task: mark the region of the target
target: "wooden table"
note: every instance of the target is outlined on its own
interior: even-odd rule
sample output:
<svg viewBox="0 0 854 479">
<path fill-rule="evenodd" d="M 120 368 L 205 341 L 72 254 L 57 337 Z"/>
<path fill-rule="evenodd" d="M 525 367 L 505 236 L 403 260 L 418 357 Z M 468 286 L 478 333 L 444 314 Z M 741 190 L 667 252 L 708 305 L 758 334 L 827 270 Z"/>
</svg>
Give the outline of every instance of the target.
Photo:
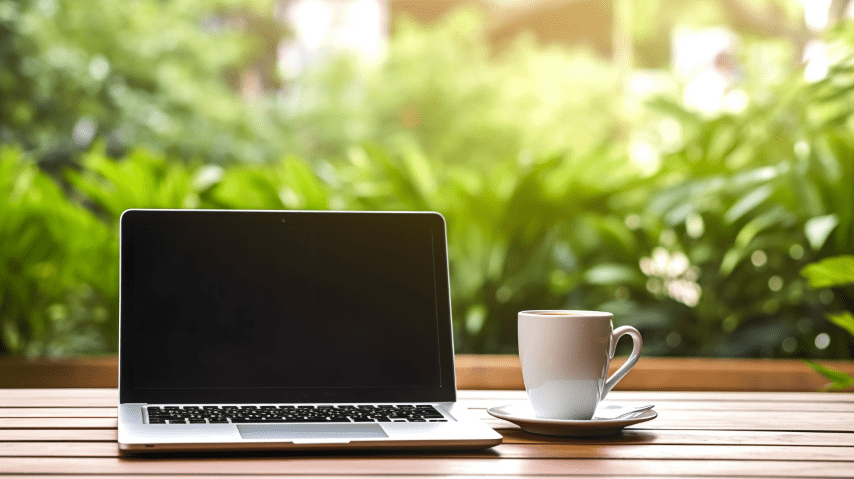
<svg viewBox="0 0 854 479">
<path fill-rule="evenodd" d="M 442 477 L 603 476 L 807 477 L 854 476 L 854 394 L 721 392 L 644 392 L 614 391 L 608 399 L 615 402 L 657 405 L 658 419 L 630 427 L 620 435 L 596 439 L 565 439 L 527 434 L 511 424 L 488 416 L 485 408 L 524 400 L 524 391 L 460 391 L 461 400 L 504 436 L 504 444 L 489 450 L 452 452 L 294 453 L 235 454 L 229 457 L 206 455 L 147 458 L 119 458 L 116 442 L 116 390 L 112 389 L 0 389 L 0 474 L 136 476 L 202 475 L 237 476 L 325 476 L 410 477 L 414 475 Z"/>
</svg>

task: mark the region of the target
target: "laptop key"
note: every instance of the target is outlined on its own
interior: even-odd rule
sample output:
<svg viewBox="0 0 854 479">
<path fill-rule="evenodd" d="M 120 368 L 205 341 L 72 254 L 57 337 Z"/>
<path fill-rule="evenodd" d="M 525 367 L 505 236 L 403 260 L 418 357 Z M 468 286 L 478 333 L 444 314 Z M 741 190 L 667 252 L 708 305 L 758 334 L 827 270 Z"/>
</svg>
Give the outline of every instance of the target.
<svg viewBox="0 0 854 479">
<path fill-rule="evenodd" d="M 329 423 L 410 422 L 443 422 L 446 418 L 431 405 L 402 405 L 398 406 L 388 405 L 303 405 L 225 406 L 186 406 L 182 407 L 172 406 L 148 406 L 149 423 L 168 424 L 200 424 L 208 422 L 212 424 L 226 424 L 230 422 L 235 424 L 258 423 Z"/>
</svg>

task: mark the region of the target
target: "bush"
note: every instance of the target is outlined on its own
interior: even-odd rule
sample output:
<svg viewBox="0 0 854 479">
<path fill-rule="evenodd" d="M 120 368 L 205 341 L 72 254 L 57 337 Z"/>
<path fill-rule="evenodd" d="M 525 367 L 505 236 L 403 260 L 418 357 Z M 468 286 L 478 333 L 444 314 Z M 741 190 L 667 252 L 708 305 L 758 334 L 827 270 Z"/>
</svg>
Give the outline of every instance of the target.
<svg viewBox="0 0 854 479">
<path fill-rule="evenodd" d="M 73 160 L 97 138 L 105 138 L 116 154 L 137 145 L 183 158 L 199 157 L 212 162 L 272 160 L 286 147 L 284 128 L 263 102 L 245 102 L 235 90 L 239 83 L 238 71 L 253 67 L 259 53 L 252 39 L 268 39 L 274 43 L 284 32 L 258 27 L 270 24 L 272 1 L 258 0 L 236 9 L 231 1 L 182 0 L 167 2 L 156 0 L 130 0 L 119 3 L 109 0 L 0 0 L 0 98 L 0 143 L 17 143 L 40 159 L 52 161 Z M 249 32 L 239 24 L 250 22 L 261 31 Z"/>
<path fill-rule="evenodd" d="M 414 142 L 433 163 L 484 166 L 515 159 L 520 150 L 537 158 L 569 151 L 583 156 L 607 143 L 616 149 L 623 144 L 620 135 L 630 124 L 619 101 L 620 87 L 614 66 L 590 52 L 538 46 L 531 38 L 522 38 L 506 50 L 497 51 L 489 45 L 486 20 L 476 12 L 461 10 L 429 29 L 404 19 L 397 24 L 389 44 L 387 58 L 378 65 L 361 63 L 343 58 L 324 69 L 308 72 L 292 86 L 283 114 L 297 135 L 294 142 L 302 157 L 335 161 L 345 159 L 348 150 L 353 144 L 371 143 L 400 154 Z"/>
<path fill-rule="evenodd" d="M 266 163 L 218 161 L 225 157 L 189 154 L 194 148 L 129 149 L 116 160 L 111 148 L 97 144 L 77 155 L 80 163 L 61 170 L 42 160 L 43 171 L 17 148 L 2 150 L 2 276 L 0 280 L 0 322 L 4 352 L 29 355 L 114 351 L 117 307 L 117 218 L 127 208 L 191 208 L 437 210 L 447 217 L 455 335 L 458 352 L 513 353 L 516 347 L 516 312 L 534 308 L 604 309 L 615 312 L 617 324 L 630 323 L 642 330 L 648 355 L 850 358 L 853 347 L 845 331 L 825 318 L 826 311 L 850 310 L 850 300 L 840 288 L 810 289 L 798 272 L 808 263 L 854 250 L 854 140 L 852 59 L 841 56 L 824 80 L 806 83 L 800 71 L 773 81 L 755 81 L 762 66 L 745 62 L 743 81 L 733 86 L 746 98 L 744 109 L 708 115 L 694 112 L 679 101 L 678 83 L 671 78 L 643 115 L 630 116 L 618 103 L 637 100 L 619 95 L 613 71 L 585 54 L 570 55 L 521 43 L 501 55 L 488 50 L 474 17 L 461 15 L 433 32 L 405 24 L 392 44 L 389 61 L 376 68 L 339 64 L 334 71 L 310 77 L 304 99 L 325 100 L 306 104 L 302 114 L 283 113 L 293 127 L 297 156 L 285 154 L 280 142 L 260 143 Z M 219 141 L 238 150 L 247 145 L 227 135 L 210 138 L 204 133 L 186 140 L 215 149 Z M 632 149 L 640 137 L 661 164 L 652 169 L 639 164 Z M 763 57 L 763 44 L 749 44 L 746 58 Z M 852 52 L 844 29 L 836 37 L 842 51 Z M 439 36 L 449 42 L 448 51 L 436 54 Z M 244 131 L 230 123 L 218 131 Z"/>
<path fill-rule="evenodd" d="M 3 147 L 0 151 L 0 242 L 4 246 L 0 250 L 0 352 L 31 355 L 77 354 L 115 351 L 117 344 L 118 256 L 117 234 L 85 208 L 68 200 L 53 180 L 38 169 L 33 162 L 24 158 L 18 150 Z"/>
</svg>

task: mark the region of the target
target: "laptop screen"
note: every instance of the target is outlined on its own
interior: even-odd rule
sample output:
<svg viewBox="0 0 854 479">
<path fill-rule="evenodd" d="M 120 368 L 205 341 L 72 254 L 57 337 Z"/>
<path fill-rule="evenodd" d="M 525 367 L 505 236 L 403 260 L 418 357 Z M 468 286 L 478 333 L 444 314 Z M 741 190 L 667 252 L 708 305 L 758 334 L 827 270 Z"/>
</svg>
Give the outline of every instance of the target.
<svg viewBox="0 0 854 479">
<path fill-rule="evenodd" d="M 122 220 L 121 381 L 122 402 L 373 402 L 449 400 L 442 391 L 453 387 L 453 372 L 447 370 L 450 329 L 444 223 L 439 215 L 426 213 L 364 213 L 191 211 L 139 210 L 125 213 Z"/>
</svg>

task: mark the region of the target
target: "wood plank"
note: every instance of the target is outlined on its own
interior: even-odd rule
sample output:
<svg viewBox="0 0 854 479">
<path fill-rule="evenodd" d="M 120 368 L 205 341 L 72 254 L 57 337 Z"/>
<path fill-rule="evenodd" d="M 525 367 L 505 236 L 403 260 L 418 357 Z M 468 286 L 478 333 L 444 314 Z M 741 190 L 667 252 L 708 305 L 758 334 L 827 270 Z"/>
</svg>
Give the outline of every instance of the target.
<svg viewBox="0 0 854 479">
<path fill-rule="evenodd" d="M 463 479 L 482 478 L 483 476 L 460 475 L 408 474 L 406 475 L 381 475 L 382 479 L 410 479 L 414 477 L 428 477 L 438 479 Z M 154 475 L 146 474 L 144 475 L 96 475 L 100 479 L 140 479 L 144 478 L 171 479 L 184 479 L 194 476 L 190 474 L 174 475 Z M 550 475 L 546 477 L 570 477 L 574 479 L 605 479 L 609 478 L 620 479 L 649 479 L 649 476 L 624 475 Z M 218 474 L 214 476 L 218 479 L 255 479 L 266 476 L 249 475 Z M 277 473 L 266 477 L 304 479 L 306 475 L 293 475 L 285 473 Z M 339 479 L 349 476 L 333 475 L 312 475 L 312 479 Z M 57 479 L 57 475 L 26 475 L 30 479 Z M 489 477 L 495 479 L 517 479 L 521 476 L 499 475 L 490 475 Z M 732 479 L 732 476 L 703 476 L 707 479 Z M 0 477 L 14 477 L 4 475 L 0 470 Z M 203 476 L 211 476 L 210 473 Z"/>
<path fill-rule="evenodd" d="M 632 427 L 644 429 L 667 429 L 690 430 L 705 429 L 728 430 L 847 432 L 854 432 L 854 419 L 831 412 L 806 412 L 795 414 L 787 414 L 774 411 L 659 411 L 658 418 Z M 39 428 L 43 429 L 90 428 L 117 428 L 116 418 L 85 417 L 70 417 L 66 418 L 44 417 L 31 418 L 25 417 L 12 418 L 0 418 L 0 429 L 20 429 Z M 511 428 L 516 426 L 506 421 L 494 418 L 481 409 L 472 411 L 493 428 Z"/>
<path fill-rule="evenodd" d="M 642 357 L 627 376 L 616 386 L 616 390 L 672 391 L 687 390 L 730 391 L 818 391 L 828 382 L 800 360 L 774 359 L 673 358 Z M 524 389 L 524 385 L 518 355 L 456 355 L 457 383 L 459 389 Z M 825 365 L 854 374 L 854 361 L 822 361 Z M 618 357 L 613 360 L 610 369 L 611 373 L 622 365 L 625 359 Z"/>
<path fill-rule="evenodd" d="M 705 430 L 707 429 L 722 430 L 792 431 L 841 432 L 854 432 L 854 416 L 841 416 L 835 413 L 807 412 L 795 414 L 786 414 L 777 412 L 749 411 L 718 412 L 692 411 L 660 411 L 656 419 L 630 427 L 648 429 Z M 493 428 L 517 427 L 511 423 L 493 417 L 478 410 L 473 410 L 479 417 Z"/>
<path fill-rule="evenodd" d="M 503 444 L 490 449 L 455 452 L 450 454 L 443 452 L 406 452 L 391 454 L 387 452 L 361 452 L 351 454 L 347 456 L 374 457 L 381 454 L 387 460 L 421 458 L 439 459 L 449 455 L 455 458 L 576 459 L 657 459 L 662 460 L 683 459 L 716 460 L 741 460 L 745 461 L 766 460 L 827 461 L 851 461 L 854 456 L 854 448 L 844 447 L 791 446 L 673 445 L 541 444 Z M 113 442 L 0 442 L 0 457 L 119 457 L 118 445 Z"/>
<path fill-rule="evenodd" d="M 597 438 L 564 438 L 529 434 L 517 428 L 499 430 L 504 437 L 504 443 L 511 444 L 649 444 L 674 445 L 701 445 L 705 444 L 728 445 L 789 445 L 854 447 L 854 434 L 847 433 L 815 432 L 724 431 L 658 430 L 626 429 L 621 434 Z M 117 431 L 113 429 L 0 429 L 0 441 L 110 441 L 115 442 L 117 438 Z"/>
<path fill-rule="evenodd" d="M 854 461 L 762 461 L 690 460 L 672 459 L 668 461 L 639 459 L 552 459 L 527 460 L 523 459 L 421 458 L 390 460 L 383 458 L 358 457 L 297 456 L 270 458 L 263 457 L 220 459 L 187 459 L 159 458 L 155 460 L 142 458 L 8 458 L 3 460 L 4 471 L 16 474 L 66 474 L 70 471 L 80 474 L 245 474 L 249 471 L 253 474 L 332 475 L 382 475 L 420 472 L 426 475 L 469 475 L 476 476 L 509 475 L 513 476 L 586 474 L 591 475 L 619 475 L 630 471 L 633 475 L 678 476 L 717 476 L 828 477 L 849 476 L 854 469 Z"/>
<path fill-rule="evenodd" d="M 735 411 L 786 412 L 799 413 L 804 412 L 819 413 L 854 414 L 854 404 L 844 403 L 803 403 L 799 402 L 791 403 L 763 402 L 752 403 L 742 402 L 725 402 L 721 401 L 708 403 L 690 402 L 661 401 L 655 404 L 655 410 L 659 412 L 676 411 L 706 411 L 729 412 Z M 117 411 L 116 406 L 110 407 L 24 407 L 0 408 L 0 418 L 27 417 L 117 417 Z M 464 401 L 465 406 L 471 410 L 478 411 L 481 416 L 485 417 L 485 411 L 490 407 L 501 406 L 518 401 L 494 401 L 483 400 L 479 401 Z M 644 404 L 636 400 L 635 402 L 618 402 L 625 405 Z M 615 401 L 608 401 L 614 403 L 619 403 Z"/>
<path fill-rule="evenodd" d="M 769 412 L 826 413 L 845 413 L 854 414 L 854 404 L 819 403 L 815 404 L 805 403 L 772 403 L 716 402 L 704 404 L 693 402 L 683 403 L 671 401 L 656 405 L 655 410 L 660 413 L 671 412 L 711 411 L 725 413 L 738 411 L 742 412 L 757 411 L 765 413 Z M 0 418 L 37 418 L 41 417 L 68 418 L 94 417 L 111 418 L 117 417 L 117 407 L 78 407 L 74 408 L 54 407 L 22 408 L 0 408 Z M 486 408 L 490 407 L 505 405 L 507 401 L 467 401 L 465 405 L 482 417 L 487 418 Z"/>
<path fill-rule="evenodd" d="M 107 397 L 112 398 L 117 400 L 119 391 L 115 388 L 34 388 L 20 389 L 8 388 L 6 389 L 0 389 L 0 397 L 21 398 L 48 398 L 59 397 L 80 398 Z"/>
<path fill-rule="evenodd" d="M 118 363 L 116 355 L 104 357 L 44 358 L 0 357 L 0 388 L 54 388 L 59 387 L 78 388 L 116 388 L 118 383 Z"/>
<path fill-rule="evenodd" d="M 733 445 L 794 445 L 817 446 L 854 446 L 854 434 L 846 433 L 819 433 L 748 431 L 706 431 L 650 430 L 628 429 L 617 435 L 598 438 L 563 438 L 530 434 L 518 429 L 503 429 L 499 431 L 504 437 L 504 442 L 511 444 L 575 443 L 582 444 L 647 444 L 700 445 L 704 444 Z M 12 429 L 8 430 L 0 429 L 0 441 L 117 441 L 117 433 L 115 429 Z"/>
<path fill-rule="evenodd" d="M 90 429 L 94 428 L 101 429 L 117 429 L 117 418 L 0 418 L 0 429 Z"/>
<path fill-rule="evenodd" d="M 854 432 L 854 419 L 832 413 L 803 413 L 788 415 L 775 412 L 767 412 L 755 411 L 751 412 L 737 411 L 727 413 L 719 412 L 689 411 L 660 411 L 656 419 L 629 427 L 644 429 L 711 430 L 797 431 L 834 432 Z M 511 423 L 488 415 L 479 417 L 493 428 L 517 427 Z"/>
<path fill-rule="evenodd" d="M 815 404 L 805 403 L 764 403 L 724 402 L 702 403 L 693 402 L 683 403 L 670 401 L 655 405 L 655 410 L 661 413 L 671 412 L 680 413 L 712 412 L 726 414 L 737 412 L 781 413 L 816 414 L 831 413 L 835 414 L 844 413 L 854 414 L 854 404 L 822 403 Z M 0 418 L 79 417 L 100 417 L 104 418 L 117 417 L 117 408 L 113 407 L 102 408 L 94 407 L 88 407 L 66 408 L 62 407 L 50 408 L 46 407 L 32 408 L 0 408 Z M 505 405 L 508 402 L 496 401 L 467 401 L 465 405 L 482 417 L 487 418 L 486 407 Z"/>
<path fill-rule="evenodd" d="M 0 395 L 0 408 L 31 407 L 76 407 L 80 408 L 93 407 L 115 407 L 118 403 L 118 397 L 88 398 L 65 398 L 61 397 L 43 398 L 5 398 Z"/>
<path fill-rule="evenodd" d="M 117 407 L 102 408 L 90 407 L 66 408 L 22 408 L 0 408 L 0 418 L 25 417 L 33 418 L 46 417 L 90 417 L 113 418 L 117 417 Z"/>
<path fill-rule="evenodd" d="M 39 442 L 0 442 L 0 457 L 119 457 L 118 443 L 114 442 L 76 442 L 66 441 L 49 442 L 41 441 Z"/>
<path fill-rule="evenodd" d="M 854 447 L 854 434 L 848 433 L 820 432 L 754 431 L 736 431 L 714 430 L 707 431 L 685 430 L 654 430 L 629 428 L 616 435 L 593 438 L 568 438 L 530 434 L 518 428 L 498 429 L 507 444 L 564 444 L 568 443 L 579 444 L 651 444 L 674 445 L 788 445 Z"/>
<path fill-rule="evenodd" d="M 117 441 L 117 429 L 0 429 L 0 441 L 113 441 Z"/>
<path fill-rule="evenodd" d="M 642 357 L 630 373 L 616 387 L 622 390 L 651 390 L 776 391 L 817 391 L 828 382 L 800 360 L 775 359 L 668 358 Z M 54 387 L 104 388 L 117 387 L 118 363 L 115 356 L 102 357 L 83 357 L 59 359 L 31 359 L 15 357 L 0 357 L 0 388 L 37 388 Z M 524 389 L 521 371 L 517 355 L 457 355 L 455 362 L 458 389 Z M 854 374 L 854 361 L 822 361 L 828 366 Z M 623 364 L 624 358 L 614 358 L 611 367 L 612 371 Z"/>
</svg>

